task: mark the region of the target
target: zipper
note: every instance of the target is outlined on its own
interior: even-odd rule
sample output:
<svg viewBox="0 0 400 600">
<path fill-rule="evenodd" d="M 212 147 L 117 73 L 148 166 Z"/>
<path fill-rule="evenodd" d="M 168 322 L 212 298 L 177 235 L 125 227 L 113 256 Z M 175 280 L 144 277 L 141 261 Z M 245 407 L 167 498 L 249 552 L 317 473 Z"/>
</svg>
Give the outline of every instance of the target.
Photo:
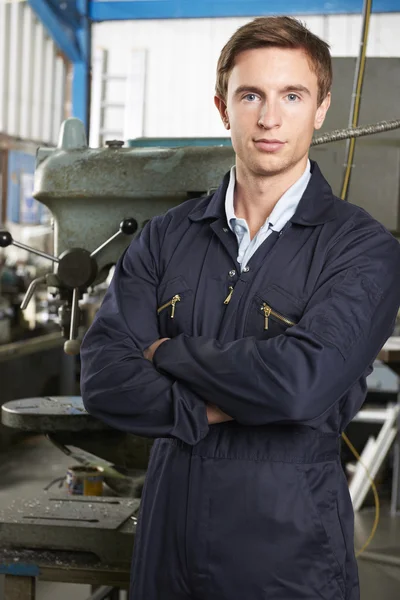
<svg viewBox="0 0 400 600">
<path fill-rule="evenodd" d="M 230 304 L 228 303 L 230 302 L 234 289 L 234 287 L 233 286 L 229 286 L 229 293 L 225 300 L 224 301 L 224 305 Z"/>
<path fill-rule="evenodd" d="M 162 311 L 170 306 L 172 307 L 171 312 L 170 318 L 173 319 L 175 315 L 176 303 L 181 301 L 181 298 L 179 294 L 176 294 L 166 303 L 157 309 L 157 313 L 160 314 Z"/>
<path fill-rule="evenodd" d="M 271 307 L 264 302 L 261 308 L 264 314 L 264 329 L 268 331 L 269 325 L 269 317 L 272 316 L 277 319 L 281 321 L 289 326 L 293 326 L 297 324 L 282 315 L 273 310 Z"/>
</svg>

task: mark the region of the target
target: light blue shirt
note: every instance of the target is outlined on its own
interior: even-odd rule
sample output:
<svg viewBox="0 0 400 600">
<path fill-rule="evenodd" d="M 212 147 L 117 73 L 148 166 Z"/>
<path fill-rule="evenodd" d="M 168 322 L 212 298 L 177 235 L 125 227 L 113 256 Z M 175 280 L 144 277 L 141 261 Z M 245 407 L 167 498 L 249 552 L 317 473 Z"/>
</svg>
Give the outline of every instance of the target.
<svg viewBox="0 0 400 600">
<path fill-rule="evenodd" d="M 236 180 L 236 169 L 234 165 L 230 172 L 230 179 L 226 194 L 225 207 L 227 222 L 230 228 L 236 235 L 238 242 L 238 255 L 237 260 L 243 270 L 252 256 L 258 248 L 268 237 L 273 231 L 280 232 L 294 214 L 311 178 L 311 168 L 310 161 L 308 160 L 306 169 L 302 176 L 284 193 L 275 206 L 270 215 L 252 240 L 250 238 L 250 231 L 247 223 L 245 219 L 237 218 L 234 211 L 234 195 Z"/>
</svg>

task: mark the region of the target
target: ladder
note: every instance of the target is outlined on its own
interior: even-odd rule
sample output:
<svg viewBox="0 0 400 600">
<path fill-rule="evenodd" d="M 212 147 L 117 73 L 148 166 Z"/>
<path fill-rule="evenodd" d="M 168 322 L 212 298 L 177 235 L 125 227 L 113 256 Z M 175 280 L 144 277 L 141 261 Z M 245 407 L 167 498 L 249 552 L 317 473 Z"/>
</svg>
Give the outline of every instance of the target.
<svg viewBox="0 0 400 600">
<path fill-rule="evenodd" d="M 110 74 L 108 67 L 109 59 L 108 50 L 101 48 L 96 48 L 93 55 L 92 67 L 91 111 L 90 124 L 89 146 L 95 148 L 104 146 L 106 140 L 112 139 L 127 140 L 144 136 L 145 97 L 146 77 L 147 49 L 134 49 L 129 53 L 126 63 L 126 74 Z M 115 101 L 110 99 L 118 88 L 122 88 L 124 93 Z"/>
</svg>

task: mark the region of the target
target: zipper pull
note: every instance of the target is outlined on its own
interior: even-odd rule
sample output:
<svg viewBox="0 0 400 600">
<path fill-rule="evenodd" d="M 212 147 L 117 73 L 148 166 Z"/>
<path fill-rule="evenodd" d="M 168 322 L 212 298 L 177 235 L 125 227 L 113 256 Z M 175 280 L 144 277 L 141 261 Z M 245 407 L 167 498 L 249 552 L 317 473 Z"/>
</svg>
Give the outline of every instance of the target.
<svg viewBox="0 0 400 600">
<path fill-rule="evenodd" d="M 230 302 L 234 289 L 234 287 L 233 286 L 229 286 L 229 293 L 227 297 L 224 301 L 224 305 L 230 304 L 228 303 Z"/>
<path fill-rule="evenodd" d="M 173 319 L 175 315 L 175 311 L 176 305 L 177 302 L 181 301 L 181 299 L 179 295 L 175 295 L 172 299 L 171 302 L 171 308 L 172 306 L 171 313 L 171 317 L 169 318 Z"/>
<path fill-rule="evenodd" d="M 268 330 L 269 326 L 269 318 L 272 309 L 265 303 L 264 302 L 261 308 L 261 309 L 264 313 L 264 329 L 267 330 Z"/>
</svg>

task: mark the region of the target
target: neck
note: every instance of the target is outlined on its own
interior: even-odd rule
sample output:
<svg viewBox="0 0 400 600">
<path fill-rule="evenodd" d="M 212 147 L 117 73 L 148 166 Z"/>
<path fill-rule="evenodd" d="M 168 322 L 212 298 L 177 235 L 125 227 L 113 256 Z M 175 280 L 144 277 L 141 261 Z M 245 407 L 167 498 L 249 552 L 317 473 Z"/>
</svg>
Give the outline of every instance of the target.
<svg viewBox="0 0 400 600">
<path fill-rule="evenodd" d="M 234 203 L 236 217 L 245 219 L 250 229 L 251 237 L 253 237 L 270 215 L 276 204 L 283 195 L 303 174 L 306 168 L 308 158 L 307 156 L 289 171 L 272 175 L 258 175 L 251 172 L 237 158 L 236 165 L 236 179 Z"/>
</svg>

